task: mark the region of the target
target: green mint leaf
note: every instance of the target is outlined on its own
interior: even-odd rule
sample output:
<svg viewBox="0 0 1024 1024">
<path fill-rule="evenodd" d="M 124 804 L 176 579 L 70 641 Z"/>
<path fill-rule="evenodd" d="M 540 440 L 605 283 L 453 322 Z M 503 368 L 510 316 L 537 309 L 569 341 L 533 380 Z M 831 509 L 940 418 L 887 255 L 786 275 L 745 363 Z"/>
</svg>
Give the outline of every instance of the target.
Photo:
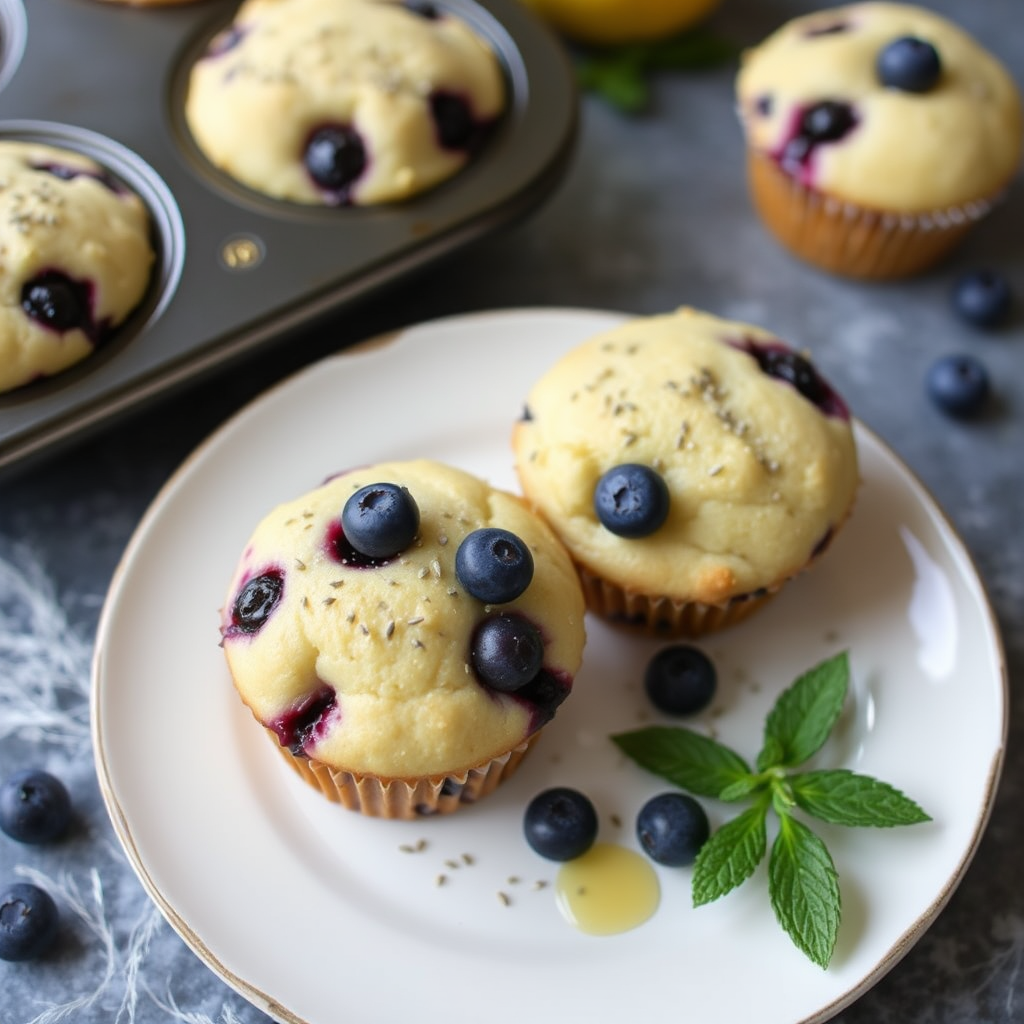
<svg viewBox="0 0 1024 1024">
<path fill-rule="evenodd" d="M 791 775 L 788 780 L 795 803 L 807 813 L 832 824 L 848 826 L 888 827 L 914 824 L 932 820 L 930 816 L 914 802 L 893 786 L 869 776 L 855 773 L 845 769 L 816 771 Z"/>
<path fill-rule="evenodd" d="M 685 728 L 653 726 L 610 737 L 623 752 L 643 768 L 694 794 L 709 797 L 718 797 L 721 792 L 750 774 L 749 768 L 740 756 L 727 747 L 709 738 Z"/>
<path fill-rule="evenodd" d="M 752 794 L 759 788 L 765 785 L 765 780 L 755 775 L 749 774 L 737 779 L 725 787 L 718 795 L 718 799 L 727 802 L 734 802 Z"/>
<path fill-rule="evenodd" d="M 577 81 L 581 89 L 597 94 L 624 113 L 635 114 L 647 107 L 651 98 L 641 58 L 634 51 L 626 50 L 579 58 L 576 67 Z"/>
<path fill-rule="evenodd" d="M 714 901 L 737 887 L 751 875 L 766 853 L 766 825 L 767 803 L 763 801 L 746 810 L 714 832 L 703 845 L 695 861 L 692 879 L 692 898 L 694 907 Z"/>
<path fill-rule="evenodd" d="M 841 915 L 841 904 L 837 873 L 824 843 L 809 829 L 790 815 L 780 815 L 780 830 L 773 845 L 769 861 L 769 898 L 777 919 L 799 949 L 821 968 L 828 968 L 834 949 Z"/>
<path fill-rule="evenodd" d="M 779 696 L 765 723 L 763 748 L 757 759 L 757 768 L 761 771 L 778 766 L 790 767 L 801 764 L 815 754 L 823 745 L 841 712 L 847 691 L 849 672 L 848 654 L 842 652 L 807 671 Z"/>
</svg>

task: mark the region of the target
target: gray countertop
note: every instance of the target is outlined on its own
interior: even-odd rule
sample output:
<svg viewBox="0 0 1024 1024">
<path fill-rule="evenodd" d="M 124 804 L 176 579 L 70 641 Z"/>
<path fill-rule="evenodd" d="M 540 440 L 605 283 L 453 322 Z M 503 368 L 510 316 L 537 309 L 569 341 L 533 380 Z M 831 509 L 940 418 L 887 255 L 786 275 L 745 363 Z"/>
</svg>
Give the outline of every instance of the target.
<svg viewBox="0 0 1024 1024">
<path fill-rule="evenodd" d="M 56 951 L 38 963 L 0 964 L 2 1024 L 65 1020 L 249 1024 L 269 1020 L 216 978 L 160 917 L 121 853 L 98 790 L 90 747 L 88 700 L 92 641 L 104 595 L 126 543 L 159 488 L 207 433 L 281 376 L 345 345 L 403 325 L 463 311 L 525 306 L 593 307 L 643 314 L 687 304 L 765 326 L 809 348 L 863 421 L 886 440 L 931 491 L 963 538 L 989 593 L 1006 645 L 1012 714 L 1003 775 L 987 831 L 962 882 L 930 929 L 879 983 L 835 1018 L 845 1024 L 1004 1024 L 1024 1018 L 1024 898 L 1018 876 L 1024 830 L 1021 744 L 1024 717 L 1012 696 L 1024 679 L 1024 232 L 1024 191 L 1017 180 L 1008 200 L 942 268 L 907 283 L 872 285 L 831 278 L 793 261 L 768 237 L 751 212 L 745 189 L 742 143 L 732 103 L 732 65 L 708 71 L 665 73 L 655 79 L 651 109 L 641 116 L 624 116 L 593 96 L 583 97 L 578 150 L 563 185 L 529 220 L 476 244 L 316 330 L 164 400 L 0 482 L 0 775 L 30 763 L 48 766 L 69 784 L 78 817 L 71 836 L 50 847 L 23 847 L 0 835 L 0 882 L 15 876 L 43 881 L 57 897 L 66 926 Z M 936 410 L 924 392 L 924 375 L 934 358 L 955 351 L 972 352 L 988 365 L 997 392 L 989 413 L 971 423 L 953 421 Z M 1013 322 L 995 333 L 982 333 L 958 321 L 949 307 L 950 286 L 958 271 L 984 265 L 1005 271 L 1019 299 Z M 1003 59 L 1024 87 L 1024 21 L 1019 0 L 934 0 L 928 5 L 957 19 Z M 797 0 L 726 0 L 711 24 L 740 45 L 753 42 L 787 18 L 814 8 Z M 515 354 L 495 352 L 496 371 Z M 956 736 L 950 736 L 949 757 L 957 758 Z"/>
</svg>

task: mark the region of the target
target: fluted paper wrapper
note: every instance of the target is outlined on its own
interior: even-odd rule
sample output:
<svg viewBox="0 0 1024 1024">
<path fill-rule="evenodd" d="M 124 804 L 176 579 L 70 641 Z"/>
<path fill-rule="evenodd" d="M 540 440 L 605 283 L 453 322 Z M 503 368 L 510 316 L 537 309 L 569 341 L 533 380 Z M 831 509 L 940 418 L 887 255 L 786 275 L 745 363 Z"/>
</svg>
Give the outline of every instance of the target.
<svg viewBox="0 0 1024 1024">
<path fill-rule="evenodd" d="M 370 817 L 397 819 L 416 819 L 437 814 L 450 814 L 485 797 L 515 772 L 542 730 L 536 732 L 514 749 L 473 768 L 459 772 L 412 779 L 387 779 L 337 769 L 305 756 L 297 756 L 281 745 L 277 737 L 271 730 L 266 730 L 274 746 L 299 777 L 331 801 Z"/>
<path fill-rule="evenodd" d="M 964 205 L 926 213 L 906 214 L 873 210 L 827 196 L 799 183 L 780 168 L 772 158 L 752 150 L 747 155 L 748 182 L 754 206 L 763 223 L 783 245 L 807 263 L 836 274 L 863 279 L 890 280 L 918 274 L 940 262 L 991 209 L 996 197 L 984 198 Z"/>
<path fill-rule="evenodd" d="M 626 590 L 577 566 L 588 610 L 606 620 L 635 628 L 639 631 L 667 637 L 694 638 L 706 635 L 742 622 L 766 604 L 780 588 L 768 589 L 740 598 L 736 598 L 722 605 L 713 605 L 695 601 L 681 601 L 662 595 L 650 595 Z"/>
</svg>

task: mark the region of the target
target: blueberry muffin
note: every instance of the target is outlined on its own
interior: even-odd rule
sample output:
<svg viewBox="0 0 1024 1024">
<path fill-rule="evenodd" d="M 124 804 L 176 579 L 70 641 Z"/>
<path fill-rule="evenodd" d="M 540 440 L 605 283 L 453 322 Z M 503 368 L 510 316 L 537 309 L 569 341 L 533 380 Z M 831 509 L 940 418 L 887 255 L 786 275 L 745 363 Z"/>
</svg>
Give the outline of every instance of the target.
<svg viewBox="0 0 1024 1024">
<path fill-rule="evenodd" d="M 346 473 L 269 512 L 247 542 L 228 592 L 221 623 L 222 646 L 237 691 L 293 769 L 329 798 L 370 816 L 401 818 L 454 810 L 487 794 L 509 776 L 570 691 L 584 645 L 584 603 L 573 565 L 547 526 L 519 499 L 453 467 L 426 460 L 383 463 Z"/>
<path fill-rule="evenodd" d="M 565 354 L 532 386 L 512 438 L 523 495 L 551 525 L 578 566 L 589 608 L 599 615 L 668 635 L 696 636 L 742 621 L 823 554 L 851 512 L 860 477 L 849 409 L 807 358 L 766 330 L 685 308 L 665 315 L 637 318 L 590 339 Z"/>
<path fill-rule="evenodd" d="M 199 148 L 213 164 L 249 188 L 272 197 L 306 204 L 369 205 L 402 200 L 435 186 L 460 170 L 478 149 L 506 104 L 504 78 L 494 50 L 465 22 L 439 6 L 403 4 L 389 0 L 245 0 L 230 27 L 218 35 L 192 69 L 185 108 L 188 125 Z"/>
<path fill-rule="evenodd" d="M 784 245 L 814 266 L 854 277 L 884 279 L 917 273 L 938 262 L 1001 197 L 1019 167 L 1024 122 L 1018 88 L 1004 66 L 961 28 L 931 11 L 903 4 L 862 3 L 828 9 L 790 21 L 744 55 L 736 84 L 739 112 L 747 144 L 748 176 L 754 205 L 766 225 Z"/>
<path fill-rule="evenodd" d="M 48 145 L 0 139 L 0 371 L 0 391 L 4 392 L 61 372 L 90 355 L 133 311 L 147 291 L 155 255 L 151 241 L 149 212 L 140 198 L 114 179 L 103 167 L 84 155 Z"/>
</svg>

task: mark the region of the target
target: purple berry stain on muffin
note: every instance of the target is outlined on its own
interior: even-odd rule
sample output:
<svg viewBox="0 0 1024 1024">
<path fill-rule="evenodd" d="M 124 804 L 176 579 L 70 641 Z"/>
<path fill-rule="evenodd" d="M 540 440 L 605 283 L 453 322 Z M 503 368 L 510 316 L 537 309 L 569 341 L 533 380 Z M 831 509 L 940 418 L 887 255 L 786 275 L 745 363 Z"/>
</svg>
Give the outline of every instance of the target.
<svg viewBox="0 0 1024 1024">
<path fill-rule="evenodd" d="M 336 691 L 326 684 L 322 684 L 291 708 L 266 724 L 277 736 L 281 744 L 296 756 L 305 756 L 308 745 L 314 744 L 324 736 L 330 724 L 339 716 Z"/>
<path fill-rule="evenodd" d="M 853 27 L 850 22 L 842 19 L 836 19 L 808 28 L 804 34 L 806 38 L 815 38 L 840 34 L 850 31 Z"/>
<path fill-rule="evenodd" d="M 850 420 L 849 409 L 843 400 L 820 374 L 810 361 L 781 342 L 773 343 L 748 339 L 732 340 L 728 343 L 751 355 L 765 374 L 789 384 L 824 414 L 842 420 Z"/>
<path fill-rule="evenodd" d="M 107 172 L 74 167 L 64 164 L 48 162 L 30 163 L 31 169 L 50 174 L 64 181 L 71 181 L 80 177 L 91 178 L 112 192 L 117 195 L 126 195 L 128 191 Z"/>
<path fill-rule="evenodd" d="M 60 270 L 46 269 L 23 284 L 20 299 L 22 308 L 28 317 L 41 326 L 61 334 L 74 330 L 81 330 L 95 346 L 110 326 L 106 323 L 96 323 L 93 314 L 94 287 L 91 282 L 75 280 Z"/>
<path fill-rule="evenodd" d="M 815 175 L 815 156 L 823 146 L 831 145 L 841 141 L 854 131 L 860 122 L 858 115 L 850 104 L 836 100 L 823 100 L 808 106 L 798 107 L 793 113 L 790 125 L 783 142 L 772 156 L 785 172 L 807 186 L 813 186 Z"/>
<path fill-rule="evenodd" d="M 254 635 L 260 631 L 280 602 L 284 593 L 284 574 L 279 568 L 269 568 L 248 578 L 241 587 L 230 609 L 228 621 L 222 628 L 223 639 L 244 635 Z"/>
<path fill-rule="evenodd" d="M 236 25 L 232 25 L 215 35 L 209 44 L 204 54 L 204 59 L 215 59 L 226 54 L 235 48 L 242 40 L 246 34 L 244 29 Z"/>
<path fill-rule="evenodd" d="M 324 124 L 314 128 L 308 137 L 303 148 L 302 161 L 311 180 L 320 191 L 326 202 L 335 205 L 349 205 L 352 201 L 352 189 L 369 167 L 369 157 L 361 135 L 353 126 L 346 124 Z"/>
<path fill-rule="evenodd" d="M 446 150 L 470 153 L 475 151 L 481 146 L 490 123 L 477 120 L 466 97 L 449 91 L 437 90 L 430 95 L 429 102 L 439 146 Z"/>
</svg>

